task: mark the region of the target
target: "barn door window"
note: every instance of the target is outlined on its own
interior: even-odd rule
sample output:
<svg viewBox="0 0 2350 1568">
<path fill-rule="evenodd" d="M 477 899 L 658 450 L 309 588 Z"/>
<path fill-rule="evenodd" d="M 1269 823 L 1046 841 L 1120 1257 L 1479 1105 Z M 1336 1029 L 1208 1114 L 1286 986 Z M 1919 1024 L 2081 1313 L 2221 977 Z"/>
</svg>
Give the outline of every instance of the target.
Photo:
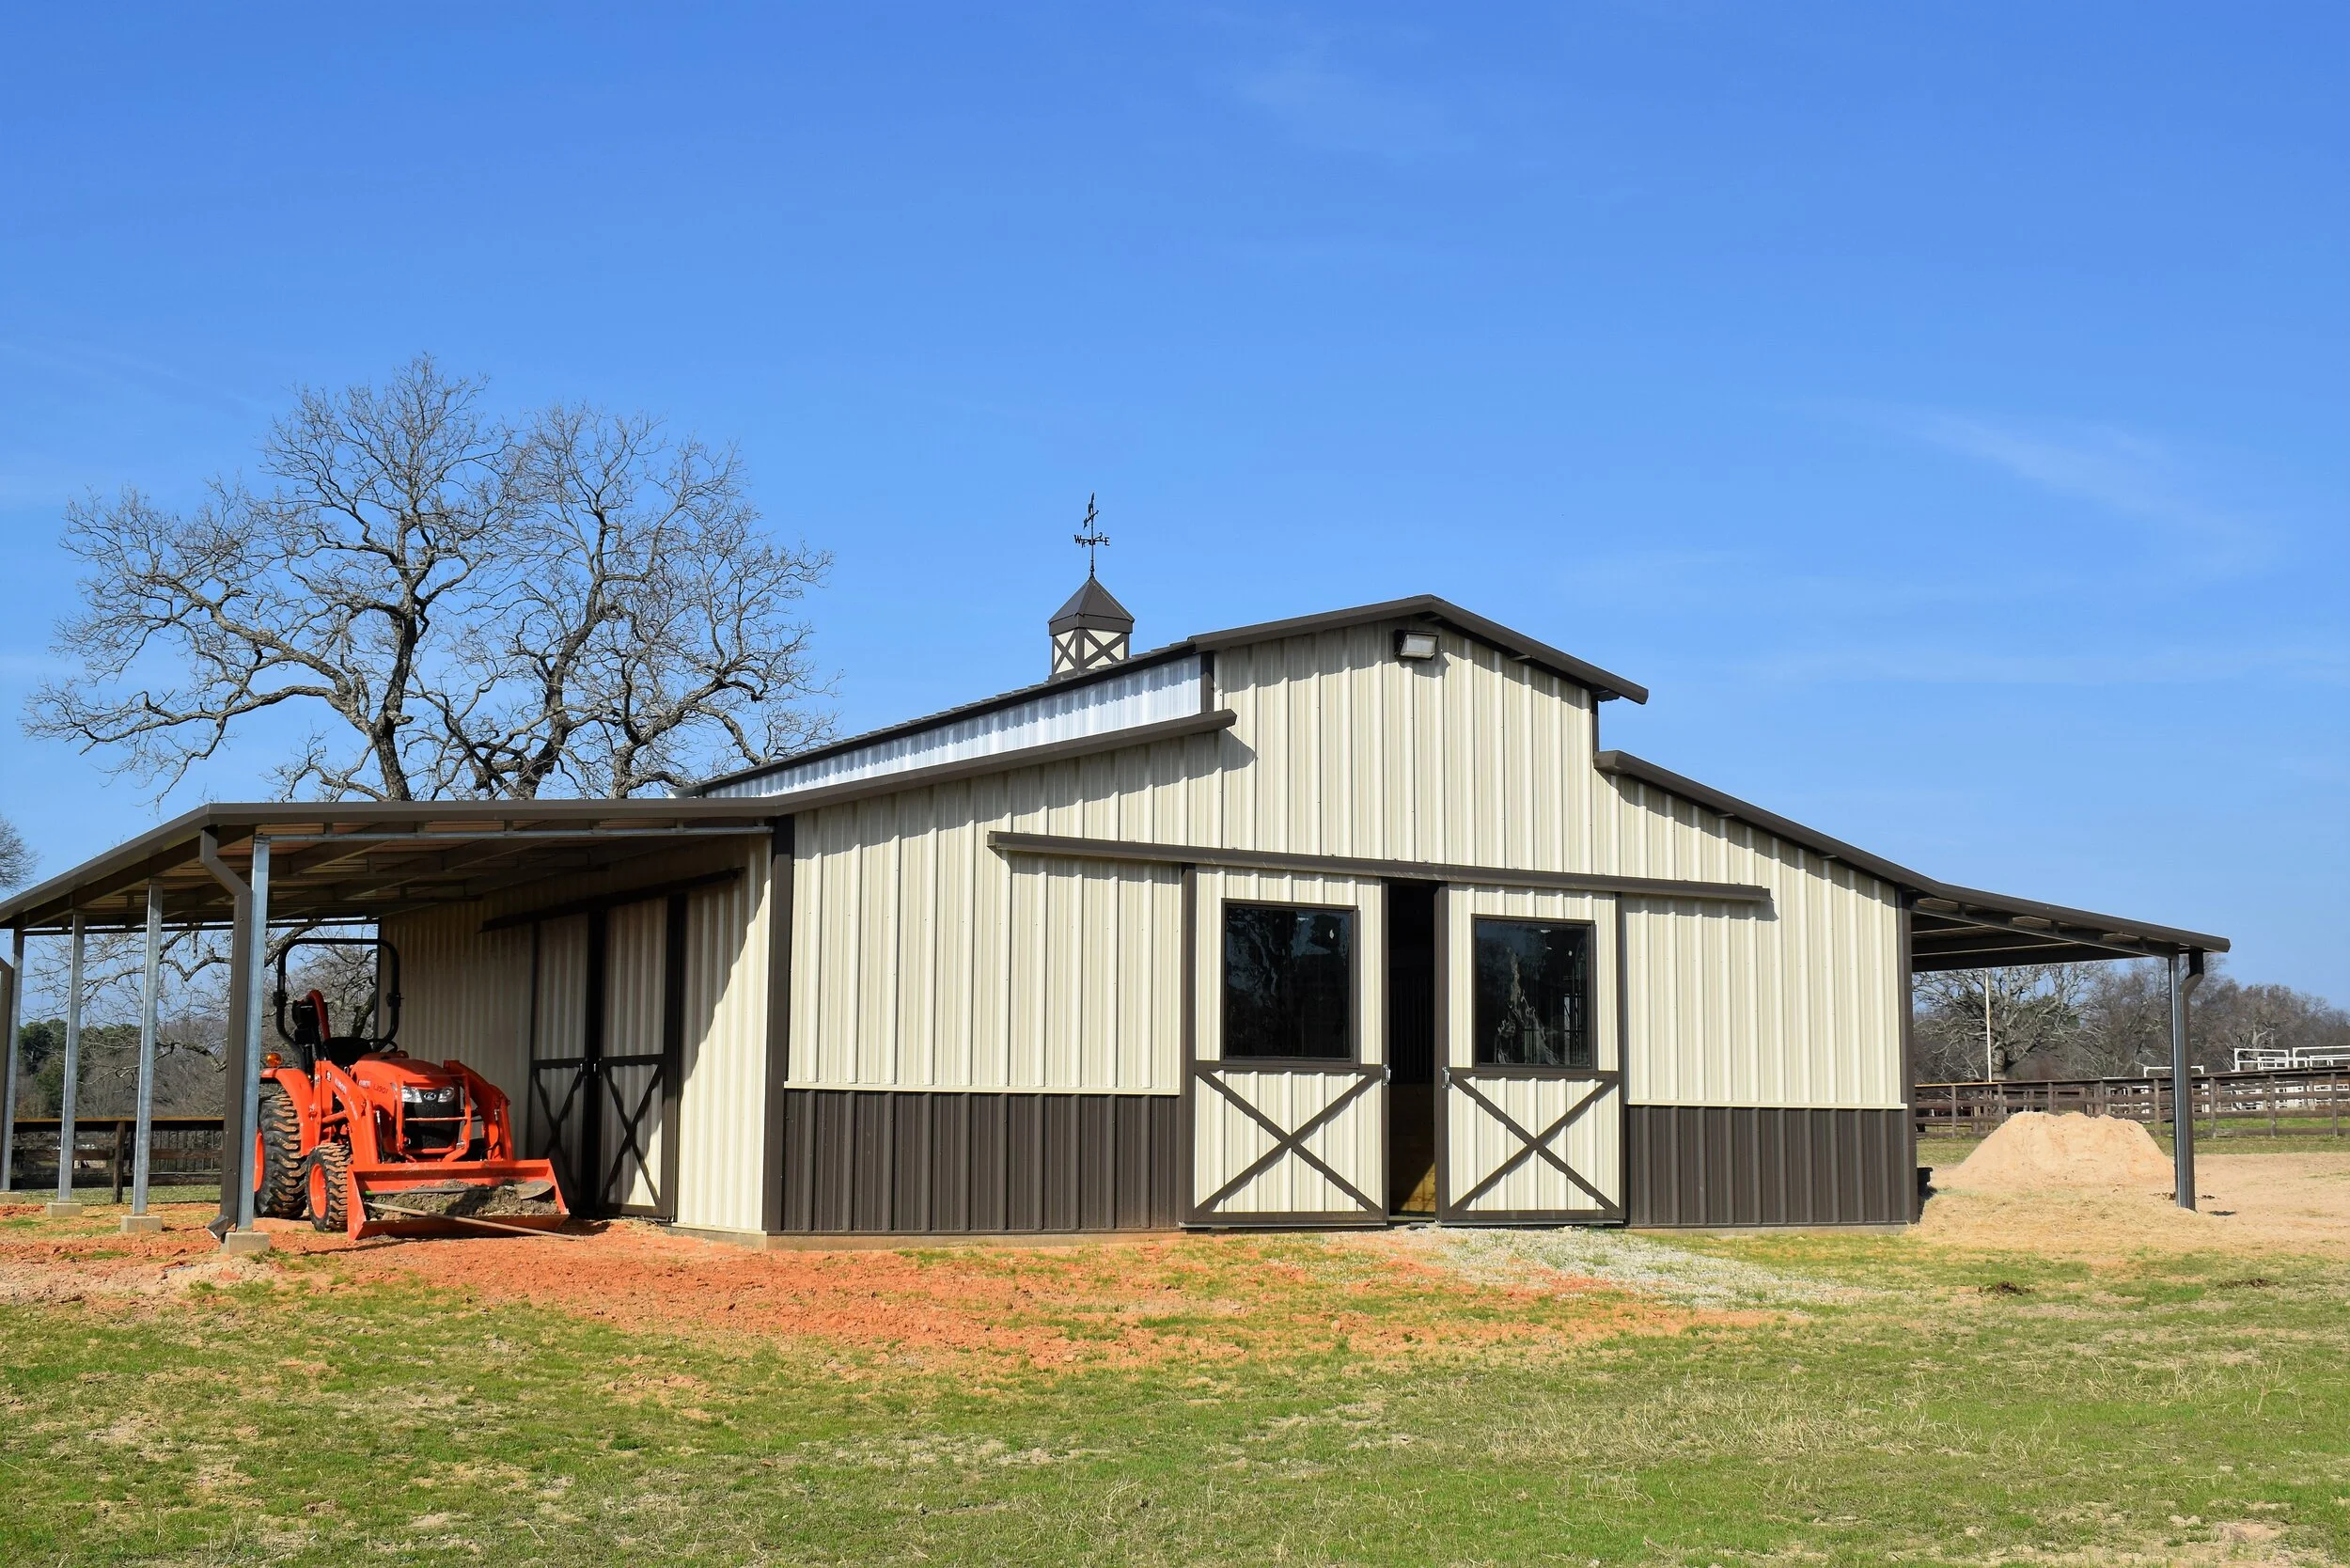
<svg viewBox="0 0 2350 1568">
<path fill-rule="evenodd" d="M 1595 1060 L 1591 1023 L 1591 927 L 1583 923 L 1480 917 L 1474 921 L 1475 965 L 1474 1060 L 1480 1066 L 1592 1068 Z"/>
<path fill-rule="evenodd" d="M 1223 914 L 1223 1058 L 1349 1060 L 1355 1057 L 1353 1008 L 1355 946 L 1353 910 L 1282 904 L 1227 902 Z"/>
</svg>

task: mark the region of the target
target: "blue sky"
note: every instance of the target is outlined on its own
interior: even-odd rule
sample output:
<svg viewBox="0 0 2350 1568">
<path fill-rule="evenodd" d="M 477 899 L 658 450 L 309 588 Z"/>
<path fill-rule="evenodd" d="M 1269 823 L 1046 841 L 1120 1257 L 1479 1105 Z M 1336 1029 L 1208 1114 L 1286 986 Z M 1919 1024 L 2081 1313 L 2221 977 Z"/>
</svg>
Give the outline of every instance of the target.
<svg viewBox="0 0 2350 1568">
<path fill-rule="evenodd" d="M 2318 6 L 1751 6 L 1656 2 L 1550 8 L 855 7 L 11 8 L 0 31 L 0 534 L 8 543 L 0 702 L 18 713 L 73 575 L 54 543 L 67 496 L 134 483 L 173 503 L 240 464 L 293 385 L 371 379 L 427 349 L 516 409 L 563 396 L 647 410 L 743 448 L 770 522 L 838 554 L 834 581 L 811 604 L 845 726 L 877 724 L 1041 678 L 1046 618 L 1084 570 L 1068 536 L 1093 491 L 1114 540 L 1103 571 L 1152 644 L 1195 631 L 1419 591 L 1437 591 L 1653 686 L 1652 705 L 1606 709 L 1603 738 L 1944 878 L 2232 934 L 2237 974 L 2350 996 L 2340 888 L 2350 876 L 2350 389 L 2348 12 Z M 0 742 L 0 803 L 56 870 L 155 819 L 142 790 L 11 729 Z M 164 806 L 258 794 L 278 736 L 259 732 Z"/>
</svg>

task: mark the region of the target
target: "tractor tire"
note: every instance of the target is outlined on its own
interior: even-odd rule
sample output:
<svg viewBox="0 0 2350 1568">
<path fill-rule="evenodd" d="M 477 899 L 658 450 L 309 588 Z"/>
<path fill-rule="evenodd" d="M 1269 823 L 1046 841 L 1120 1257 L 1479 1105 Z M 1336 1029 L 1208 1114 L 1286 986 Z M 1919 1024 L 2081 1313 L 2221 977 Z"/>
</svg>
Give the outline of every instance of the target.
<svg viewBox="0 0 2350 1568">
<path fill-rule="evenodd" d="M 280 1084 L 266 1081 L 260 1086 L 256 1130 L 258 1152 L 255 1173 L 255 1212 L 259 1216 L 285 1219 L 300 1217 L 306 1199 L 300 1117 L 289 1093 Z"/>
<path fill-rule="evenodd" d="M 310 1202 L 310 1216 L 315 1230 L 323 1232 L 342 1232 L 347 1230 L 349 1184 L 347 1179 L 351 1165 L 351 1148 L 347 1142 L 332 1141 L 318 1145 L 313 1156 L 317 1172 L 323 1184 L 323 1202 Z"/>
</svg>

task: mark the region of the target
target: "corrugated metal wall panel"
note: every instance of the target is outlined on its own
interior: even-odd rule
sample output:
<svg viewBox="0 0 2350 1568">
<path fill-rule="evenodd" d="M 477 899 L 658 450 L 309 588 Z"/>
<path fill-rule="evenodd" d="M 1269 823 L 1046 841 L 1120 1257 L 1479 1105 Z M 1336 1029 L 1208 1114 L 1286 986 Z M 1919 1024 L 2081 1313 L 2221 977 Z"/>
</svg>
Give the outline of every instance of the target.
<svg viewBox="0 0 2350 1568">
<path fill-rule="evenodd" d="M 801 835 L 794 935 L 792 1083 L 887 1088 L 1174 1092 L 1178 1064 L 1181 880 L 1173 867 L 1006 858 L 986 848 L 981 808 L 1008 809 L 1011 794 L 1042 788 L 1036 769 L 1006 778 L 973 781 L 820 812 Z"/>
<path fill-rule="evenodd" d="M 663 1053 L 663 1009 L 666 970 L 666 901 L 653 900 L 620 906 L 609 912 L 604 980 L 604 1058 Z M 660 1191 L 666 1129 L 656 1066 L 608 1066 L 608 1098 L 604 1104 L 603 1148 L 606 1168 L 618 1170 L 609 1196 L 617 1204 L 671 1210 L 674 1195 Z M 623 1137 L 624 1126 L 633 1121 L 636 1132 L 634 1145 Z"/>
<path fill-rule="evenodd" d="M 982 1092 L 937 1093 L 792 1089 L 786 1092 L 784 1226 L 789 1231 L 873 1231 L 907 1234 L 998 1233 L 1171 1229 L 1180 1219 L 1176 1101 L 1165 1096 Z"/>
<path fill-rule="evenodd" d="M 382 934 L 400 953 L 401 1009 L 398 1045 L 426 1060 L 459 1059 L 508 1094 L 518 1131 L 522 1125 L 527 1088 L 529 1049 L 529 932 L 522 930 L 482 933 L 478 905 L 450 905 L 383 921 Z"/>
<path fill-rule="evenodd" d="M 984 847 L 989 829 L 1416 859 L 1452 859 L 1576 870 L 1590 859 L 1592 703 L 1583 689 L 1446 632 L 1439 660 L 1411 665 L 1392 658 L 1392 624 L 1220 651 L 1214 696 L 1238 715 L 1230 732 L 1107 753 L 809 813 L 802 827 L 794 943 L 792 1083 L 813 1086 L 1176 1091 L 1181 978 L 1178 880 L 1170 869 L 1008 860 Z"/>
<path fill-rule="evenodd" d="M 682 1223 L 736 1231 L 758 1231 L 763 1223 L 760 1184 L 766 1129 L 767 1003 L 771 945 L 768 845 L 760 841 L 745 849 L 744 879 L 697 891 L 689 898 L 680 1112 L 680 1165 L 677 1218 Z"/>
<path fill-rule="evenodd" d="M 1904 1111 L 1852 1108 L 1657 1106 L 1632 1105 L 1627 1122 L 1629 1223 L 1635 1226 L 1676 1227 L 1880 1224 L 1906 1223 L 1915 1217 L 1916 1180 Z"/>
<path fill-rule="evenodd" d="M 535 1015 L 533 1059 L 576 1058 L 585 1050 L 588 923 L 585 915 L 543 923 L 539 929 L 536 975 L 532 1003 Z"/>
<path fill-rule="evenodd" d="M 1567 870 L 1589 868 L 1593 704 L 1585 689 L 1446 630 L 1434 660 L 1405 662 L 1392 655 L 1399 621 L 1295 637 L 1218 652 L 1215 698 L 1238 718 L 1218 743 L 1224 765 L 1198 841 L 1234 848 Z"/>
<path fill-rule="evenodd" d="M 1626 900 L 1627 1088 L 1637 1104 L 1889 1107 L 1903 1104 L 1906 1089 L 1901 1035 L 1903 987 L 1898 890 L 1860 872 L 1637 783 L 1618 779 L 1603 794 L 1601 869 L 1614 873 L 1737 882 L 1768 886 L 1774 895 L 1769 906 Z"/>
</svg>

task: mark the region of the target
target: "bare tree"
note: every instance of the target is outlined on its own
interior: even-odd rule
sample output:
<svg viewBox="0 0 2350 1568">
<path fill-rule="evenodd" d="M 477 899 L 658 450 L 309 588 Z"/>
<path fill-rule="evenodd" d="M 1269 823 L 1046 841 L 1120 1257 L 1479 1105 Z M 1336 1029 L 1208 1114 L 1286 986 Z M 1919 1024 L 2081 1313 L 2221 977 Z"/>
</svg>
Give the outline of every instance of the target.
<svg viewBox="0 0 2350 1568">
<path fill-rule="evenodd" d="M 35 854 L 13 824 L 5 818 L 0 818 L 0 890 L 15 887 L 29 880 L 38 862 Z"/>
<path fill-rule="evenodd" d="M 545 790 L 623 796 L 821 739 L 830 717 L 808 704 L 824 690 L 807 656 L 808 630 L 789 612 L 830 563 L 822 551 L 776 544 L 762 533 L 735 453 L 666 436 L 657 421 L 559 405 L 515 422 L 484 412 L 482 382 L 449 377 L 421 357 L 379 387 L 302 392 L 261 447 L 269 490 L 215 478 L 203 504 L 183 516 L 160 510 L 135 491 L 70 507 L 64 543 L 86 564 L 81 611 L 59 622 L 56 648 L 83 665 L 78 678 L 44 685 L 29 706 L 32 733 L 70 740 L 166 791 L 254 715 L 284 706 L 314 717 L 307 744 L 279 772 L 284 794 L 339 798 L 534 797 Z"/>
<path fill-rule="evenodd" d="M 2080 965 L 2048 964 L 1931 972 L 1918 977 L 1914 991 L 1921 1073 L 1930 1077 L 2004 1077 L 2024 1058 L 2065 1045 L 2079 1036 L 2089 986 Z"/>
<path fill-rule="evenodd" d="M 158 1113 L 212 1114 L 219 1109 L 225 1058 L 227 945 L 223 933 L 185 930 L 166 933 L 161 958 L 156 1053 Z M 135 1085 L 145 943 L 143 932 L 90 932 L 86 940 L 82 997 L 86 1021 L 76 1095 L 83 1110 L 93 1116 L 128 1113 Z M 27 1001 L 20 1067 L 28 1097 L 21 1107 L 28 1114 L 55 1114 L 62 1077 L 62 1047 L 70 994 L 70 947 L 53 939 L 32 946 L 28 953 Z"/>
<path fill-rule="evenodd" d="M 1914 994 L 1919 1076 L 1932 1080 L 1970 1080 L 1982 1078 L 1985 1067 L 1984 993 L 1987 981 L 1991 997 L 1991 1043 L 1998 1075 L 2072 1078 L 2138 1075 L 2151 1066 L 2166 1070 L 2170 1055 L 2170 1000 L 2166 963 L 2150 960 L 1958 971 L 1919 976 Z M 2350 1050 L 2350 1013 L 2316 996 L 2274 983 L 2241 984 L 2226 973 L 2226 959 L 2213 955 L 2206 981 L 2193 997 L 2189 1059 L 2201 1070 L 2230 1070 L 2235 1047 L 2264 1045 L 2282 1049 Z"/>
</svg>

